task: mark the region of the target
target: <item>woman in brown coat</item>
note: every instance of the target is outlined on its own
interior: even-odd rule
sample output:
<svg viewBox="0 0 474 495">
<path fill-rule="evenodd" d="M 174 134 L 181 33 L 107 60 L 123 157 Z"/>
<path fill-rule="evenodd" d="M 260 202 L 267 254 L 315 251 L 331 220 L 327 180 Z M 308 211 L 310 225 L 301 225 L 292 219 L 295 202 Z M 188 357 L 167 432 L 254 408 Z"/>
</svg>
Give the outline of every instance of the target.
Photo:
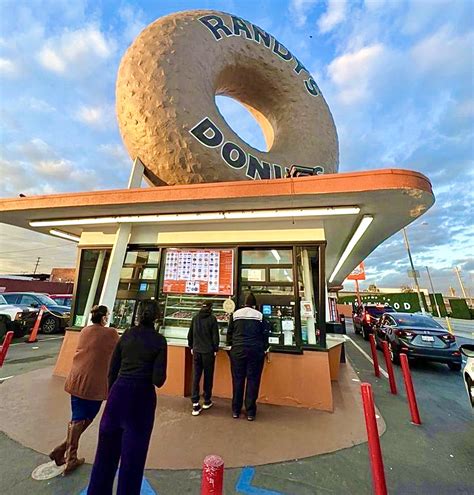
<svg viewBox="0 0 474 495">
<path fill-rule="evenodd" d="M 64 474 L 68 474 L 84 463 L 84 458 L 77 458 L 78 445 L 80 436 L 92 422 L 100 409 L 102 401 L 107 398 L 108 390 L 108 370 L 112 354 L 119 339 L 117 331 L 113 328 L 106 327 L 109 314 L 107 307 L 102 305 L 92 307 L 91 316 L 92 324 L 82 329 L 70 372 L 66 380 L 65 389 L 71 396 L 71 402 L 72 418 L 68 425 L 67 438 L 51 452 L 49 456 L 58 466 L 66 464 Z"/>
</svg>

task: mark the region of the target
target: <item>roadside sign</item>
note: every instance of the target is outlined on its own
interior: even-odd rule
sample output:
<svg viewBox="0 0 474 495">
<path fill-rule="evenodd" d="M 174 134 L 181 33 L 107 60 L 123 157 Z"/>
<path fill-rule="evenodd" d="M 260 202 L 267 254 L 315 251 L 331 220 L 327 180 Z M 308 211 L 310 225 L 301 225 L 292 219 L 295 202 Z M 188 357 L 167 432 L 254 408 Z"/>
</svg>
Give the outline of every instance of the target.
<svg viewBox="0 0 474 495">
<path fill-rule="evenodd" d="M 347 280 L 366 280 L 365 273 L 365 267 L 363 262 L 361 262 L 351 273 L 347 278 Z"/>
<path fill-rule="evenodd" d="M 420 272 L 417 270 L 407 270 L 408 276 L 409 277 L 414 279 L 416 274 L 416 278 L 420 278 Z"/>
</svg>

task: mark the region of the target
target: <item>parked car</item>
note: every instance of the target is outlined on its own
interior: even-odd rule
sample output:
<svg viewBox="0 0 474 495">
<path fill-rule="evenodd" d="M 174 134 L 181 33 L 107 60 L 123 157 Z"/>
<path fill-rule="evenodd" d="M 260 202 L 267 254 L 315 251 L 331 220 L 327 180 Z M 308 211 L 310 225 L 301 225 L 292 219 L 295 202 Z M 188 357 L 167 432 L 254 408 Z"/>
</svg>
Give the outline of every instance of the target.
<svg viewBox="0 0 474 495">
<path fill-rule="evenodd" d="M 43 305 L 47 308 L 42 317 L 40 329 L 44 334 L 50 334 L 64 329 L 68 326 L 70 317 L 70 307 L 59 305 L 48 296 L 44 294 L 31 292 L 9 292 L 3 294 L 4 297 L 10 304 L 14 304 L 21 307 L 28 307 L 39 308 Z"/>
<path fill-rule="evenodd" d="M 376 341 L 379 347 L 384 340 L 388 342 L 392 362 L 398 365 L 400 361 L 400 354 L 404 353 L 409 357 L 444 363 L 448 365 L 451 370 L 458 372 L 461 368 L 462 360 L 461 353 L 457 345 L 455 337 L 433 319 L 430 315 L 392 312 L 384 314 L 375 328 Z"/>
<path fill-rule="evenodd" d="M 461 352 L 467 357 L 467 361 L 463 371 L 463 378 L 466 388 L 469 399 L 470 404 L 474 412 L 474 344 L 465 344 L 460 347 Z"/>
<path fill-rule="evenodd" d="M 50 294 L 49 297 L 54 300 L 57 304 L 71 308 L 72 304 L 72 294 Z"/>
<path fill-rule="evenodd" d="M 38 313 L 38 309 L 28 308 L 24 308 L 9 304 L 7 300 L 0 293 L 0 341 L 6 332 L 13 331 L 16 338 L 24 336 L 34 325 Z"/>
<path fill-rule="evenodd" d="M 382 315 L 387 312 L 392 312 L 396 311 L 389 305 L 377 304 L 364 304 L 356 308 L 353 314 L 353 318 L 354 330 L 356 334 L 362 333 L 364 340 L 369 340 L 369 335 L 374 332 L 374 327 Z"/>
</svg>

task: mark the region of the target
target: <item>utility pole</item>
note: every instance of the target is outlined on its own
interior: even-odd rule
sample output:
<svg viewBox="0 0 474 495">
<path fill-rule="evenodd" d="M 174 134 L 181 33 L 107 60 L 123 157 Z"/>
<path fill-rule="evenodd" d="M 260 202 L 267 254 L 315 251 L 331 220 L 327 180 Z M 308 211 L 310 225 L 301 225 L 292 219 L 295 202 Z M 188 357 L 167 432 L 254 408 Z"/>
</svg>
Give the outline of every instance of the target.
<svg viewBox="0 0 474 495">
<path fill-rule="evenodd" d="M 453 268 L 457 276 L 463 295 L 464 299 L 468 299 L 464 285 L 461 277 L 459 268 L 457 266 Z M 470 304 L 472 305 L 472 300 L 470 300 Z"/>
<path fill-rule="evenodd" d="M 40 263 L 41 257 L 37 257 L 36 263 L 33 274 L 36 274 L 37 269 Z"/>
<path fill-rule="evenodd" d="M 418 277 L 417 277 L 415 268 L 413 262 L 409 243 L 406 231 L 406 227 L 402 228 L 406 247 L 414 279 L 417 291 L 420 306 L 421 310 L 422 313 L 425 314 L 425 310 L 418 281 Z"/>
<path fill-rule="evenodd" d="M 428 266 L 425 266 L 425 267 L 427 273 L 431 288 L 433 296 L 433 300 L 434 300 L 437 312 L 439 317 L 441 318 L 441 315 L 439 306 L 437 301 L 435 292 L 433 284 L 429 270 Z"/>
</svg>

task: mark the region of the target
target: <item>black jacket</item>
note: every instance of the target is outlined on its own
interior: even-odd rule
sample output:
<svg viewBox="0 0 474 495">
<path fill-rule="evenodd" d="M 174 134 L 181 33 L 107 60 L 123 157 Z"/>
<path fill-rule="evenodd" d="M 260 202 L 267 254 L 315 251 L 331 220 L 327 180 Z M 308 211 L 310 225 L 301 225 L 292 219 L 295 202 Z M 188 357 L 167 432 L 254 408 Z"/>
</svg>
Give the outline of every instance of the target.
<svg viewBox="0 0 474 495">
<path fill-rule="evenodd" d="M 201 353 L 206 353 L 217 352 L 219 348 L 219 333 L 217 320 L 211 310 L 202 308 L 193 318 L 191 322 L 188 334 L 188 345 L 194 352 Z"/>
<path fill-rule="evenodd" d="M 227 334 L 227 344 L 233 347 L 248 347 L 261 348 L 265 351 L 268 346 L 269 326 L 267 321 L 265 321 L 261 312 L 250 307 L 244 307 L 234 312 L 230 319 Z"/>
<path fill-rule="evenodd" d="M 148 327 L 143 325 L 131 328 L 124 333 L 117 344 L 112 357 L 108 375 L 109 381 L 109 391 L 118 376 L 130 378 L 143 383 L 153 383 L 156 387 L 160 387 L 166 382 L 167 358 L 167 343 L 165 338 L 152 327 Z"/>
</svg>

